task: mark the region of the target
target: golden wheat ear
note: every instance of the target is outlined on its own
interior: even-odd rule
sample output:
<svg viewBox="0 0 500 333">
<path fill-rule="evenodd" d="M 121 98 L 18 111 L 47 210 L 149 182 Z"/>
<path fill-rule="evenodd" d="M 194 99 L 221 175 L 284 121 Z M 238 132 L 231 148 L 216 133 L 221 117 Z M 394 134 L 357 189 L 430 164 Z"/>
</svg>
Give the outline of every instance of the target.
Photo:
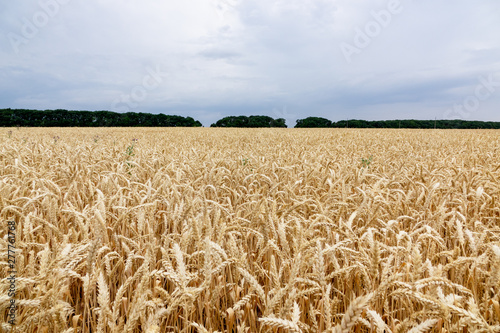
<svg viewBox="0 0 500 333">
<path fill-rule="evenodd" d="M 378 333 L 429 332 L 500 332 L 500 167 L 499 162 L 500 131 L 462 131 L 322 129 L 138 128 L 25 128 L 29 143 L 0 127 L 0 276 L 0 328 L 18 333 L 83 332 L 122 333 L 195 332 L 335 332 L 374 331 Z M 15 324 L 7 322 L 13 308 Z"/>
</svg>

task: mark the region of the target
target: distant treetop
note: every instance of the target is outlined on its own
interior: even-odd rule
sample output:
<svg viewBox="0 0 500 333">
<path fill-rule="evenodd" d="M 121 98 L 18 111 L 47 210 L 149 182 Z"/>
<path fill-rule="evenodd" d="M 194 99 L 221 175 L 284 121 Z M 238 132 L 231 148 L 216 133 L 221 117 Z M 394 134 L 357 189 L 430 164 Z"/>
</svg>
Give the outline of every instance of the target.
<svg viewBox="0 0 500 333">
<path fill-rule="evenodd" d="M 332 122 L 328 119 L 316 117 L 310 117 L 297 120 L 295 128 L 377 128 L 410 128 L 431 129 L 435 128 L 440 129 L 500 129 L 500 122 L 469 121 L 461 120 L 408 120 L 382 120 L 372 121 L 352 119 L 353 120 L 343 120 L 336 122 Z"/>
<path fill-rule="evenodd" d="M 9 109 L 0 109 L 0 127 L 26 126 L 31 127 L 201 127 L 202 123 L 190 117 L 186 117 L 175 115 L 155 114 L 136 112 L 119 113 L 108 111 L 70 111 L 62 109 L 52 110 Z M 434 128 L 441 129 L 500 129 L 500 122 L 455 120 L 416 120 L 412 119 L 398 120 L 381 120 L 371 121 L 354 119 L 335 122 L 322 117 L 308 117 L 296 121 L 295 128 L 411 128 L 430 129 Z M 254 115 L 252 116 L 227 116 L 214 123 L 210 127 L 268 128 L 286 128 L 285 118 L 274 119 L 268 116 Z"/>
<path fill-rule="evenodd" d="M 309 118 L 301 119 L 297 120 L 295 127 L 296 128 L 327 128 L 332 127 L 332 121 L 329 120 L 324 118 L 318 117 L 307 117 Z"/>
<path fill-rule="evenodd" d="M 210 126 L 213 127 L 228 127 L 251 128 L 264 128 L 277 127 L 286 128 L 285 119 L 281 118 L 278 119 L 274 119 L 268 116 L 229 116 L 219 120 L 215 123 Z"/>
<path fill-rule="evenodd" d="M 202 124 L 190 117 L 185 117 L 174 115 L 127 112 L 129 113 L 119 113 L 107 111 L 71 111 L 59 109 L 55 110 L 47 110 L 41 111 L 37 110 L 15 109 L 0 109 L 0 126 L 6 127 L 17 126 L 40 127 L 201 127 Z"/>
</svg>

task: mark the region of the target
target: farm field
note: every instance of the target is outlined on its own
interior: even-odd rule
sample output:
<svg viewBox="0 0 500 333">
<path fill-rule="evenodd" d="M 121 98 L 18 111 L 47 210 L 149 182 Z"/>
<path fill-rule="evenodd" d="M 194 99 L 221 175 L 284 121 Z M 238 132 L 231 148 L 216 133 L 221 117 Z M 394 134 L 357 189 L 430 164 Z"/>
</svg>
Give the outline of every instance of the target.
<svg viewBox="0 0 500 333">
<path fill-rule="evenodd" d="M 500 131 L 488 130 L 256 129 L 181 128 L 1 128 L 0 133 L 0 278 L 0 323 L 4 332 L 276 332 L 500 332 Z M 9 296 L 9 230 L 15 224 L 15 298 Z M 12 301 L 16 303 L 15 325 L 9 324 L 9 307 Z"/>
</svg>

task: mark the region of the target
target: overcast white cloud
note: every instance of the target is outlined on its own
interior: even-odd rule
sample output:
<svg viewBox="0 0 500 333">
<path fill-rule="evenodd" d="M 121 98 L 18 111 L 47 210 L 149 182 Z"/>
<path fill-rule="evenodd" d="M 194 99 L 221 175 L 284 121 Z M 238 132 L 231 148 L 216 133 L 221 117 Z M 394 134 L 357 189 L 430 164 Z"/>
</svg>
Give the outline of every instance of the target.
<svg viewBox="0 0 500 333">
<path fill-rule="evenodd" d="M 22 2 L 4 1 L 0 6 L 0 108 L 16 108 L 131 111 L 188 115 L 200 120 L 206 126 L 223 116 L 260 114 L 286 118 L 290 128 L 298 118 L 316 115 L 336 121 L 349 118 L 378 119 L 410 118 L 421 119 L 457 118 L 500 121 L 500 2 L 496 0 L 399 0 L 170 0 L 166 1 L 140 0 L 27 0 Z"/>
</svg>

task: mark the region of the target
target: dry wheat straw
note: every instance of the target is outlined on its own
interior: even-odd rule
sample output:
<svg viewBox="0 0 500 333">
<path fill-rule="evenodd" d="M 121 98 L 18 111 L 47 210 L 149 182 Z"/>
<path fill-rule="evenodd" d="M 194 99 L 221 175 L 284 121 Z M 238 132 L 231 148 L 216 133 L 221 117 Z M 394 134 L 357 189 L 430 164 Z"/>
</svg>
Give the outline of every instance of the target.
<svg viewBox="0 0 500 333">
<path fill-rule="evenodd" d="M 16 220 L 17 320 L 12 332 L 187 332 L 341 332 L 373 330 L 379 332 L 499 332 L 500 322 L 500 150 L 500 132 L 492 131 L 309 129 L 286 129 L 83 128 L 21 128 L 8 137 L 5 129 L 0 129 L 0 221 Z M 7 228 L 0 228 L 0 277 L 7 277 Z M 6 322 L 8 283 L 0 283 L 0 322 Z M 132 138 L 138 139 L 130 156 L 126 154 Z M 373 155 L 369 165 L 360 161 Z"/>
</svg>

